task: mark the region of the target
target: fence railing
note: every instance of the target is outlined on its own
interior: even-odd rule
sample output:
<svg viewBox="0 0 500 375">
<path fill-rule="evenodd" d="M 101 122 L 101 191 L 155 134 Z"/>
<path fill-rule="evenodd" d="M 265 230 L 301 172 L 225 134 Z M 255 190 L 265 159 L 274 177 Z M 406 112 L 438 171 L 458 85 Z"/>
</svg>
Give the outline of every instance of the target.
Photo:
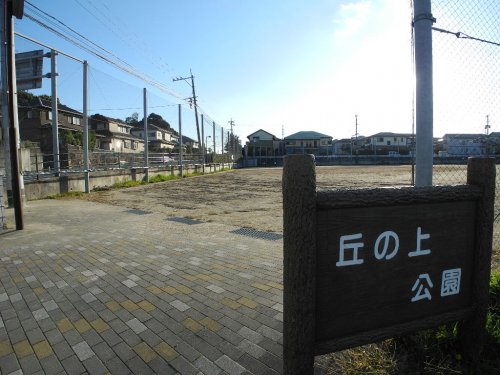
<svg viewBox="0 0 500 375">
<path fill-rule="evenodd" d="M 89 153 L 89 171 L 95 171 L 126 168 L 141 168 L 146 166 L 155 167 L 179 166 L 181 164 L 180 155 L 176 153 L 149 153 L 147 164 L 144 153 L 129 153 L 105 151 L 93 151 Z M 52 154 L 42 154 L 36 150 L 23 158 L 22 173 L 26 179 L 38 179 L 53 176 L 56 171 L 54 167 L 54 159 Z M 59 158 L 60 164 L 59 173 L 76 173 L 84 171 L 83 158 L 83 152 L 79 150 L 61 153 Z M 193 164 L 222 163 L 231 163 L 230 155 L 189 153 L 191 154 L 182 154 L 182 165 Z"/>
</svg>

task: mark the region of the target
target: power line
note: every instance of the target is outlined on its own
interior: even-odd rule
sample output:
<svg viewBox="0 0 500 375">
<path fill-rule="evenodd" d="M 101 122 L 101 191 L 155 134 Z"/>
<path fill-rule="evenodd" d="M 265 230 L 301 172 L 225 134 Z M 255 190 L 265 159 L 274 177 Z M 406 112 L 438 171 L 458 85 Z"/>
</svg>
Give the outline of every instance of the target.
<svg viewBox="0 0 500 375">
<path fill-rule="evenodd" d="M 42 27 L 55 34 L 74 45 L 92 54 L 100 59 L 133 76 L 178 99 L 182 99 L 182 96 L 161 83 L 148 76 L 144 73 L 140 72 L 135 68 L 125 66 L 98 52 L 93 49 L 86 46 L 80 42 L 66 35 L 33 16 L 25 12 L 25 17 Z"/>
<path fill-rule="evenodd" d="M 88 52 L 107 63 L 136 78 L 155 87 L 161 91 L 179 100 L 183 103 L 184 99 L 183 96 L 174 91 L 162 83 L 142 72 L 107 49 L 99 45 L 65 23 L 34 5 L 27 0 L 26 2 L 31 12 L 25 12 L 26 18 L 52 33 L 81 49 Z M 75 0 L 78 4 L 113 33 L 123 40 L 116 32 L 108 27 L 109 22 L 103 22 L 97 15 L 82 4 L 79 0 Z M 195 107 L 195 113 L 198 109 L 202 112 L 214 122 L 196 102 L 196 97 L 194 97 Z M 194 79 L 191 84 L 184 79 L 190 86 L 194 86 Z M 90 4 L 99 12 L 95 5 L 92 3 Z M 24 37 L 22 34 L 16 33 L 19 36 Z"/>
<path fill-rule="evenodd" d="M 113 53 L 97 44 L 86 37 L 63 22 L 51 15 L 36 6 L 28 1 L 25 2 L 31 7 L 45 16 L 50 20 L 52 20 L 58 24 L 59 24 L 87 42 L 101 50 L 106 53 L 112 56 L 118 60 L 122 63 L 132 68 L 132 66 L 125 61 L 121 59 Z"/>
</svg>

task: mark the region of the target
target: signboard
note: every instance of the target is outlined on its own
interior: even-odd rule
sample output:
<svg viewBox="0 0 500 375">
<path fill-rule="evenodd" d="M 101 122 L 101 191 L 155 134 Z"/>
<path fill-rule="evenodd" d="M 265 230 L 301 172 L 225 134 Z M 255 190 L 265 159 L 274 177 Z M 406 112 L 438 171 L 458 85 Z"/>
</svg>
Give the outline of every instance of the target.
<svg viewBox="0 0 500 375">
<path fill-rule="evenodd" d="M 372 331 L 381 327 L 399 324 L 468 307 L 471 303 L 471 288 L 474 242 L 475 202 L 471 201 L 371 207 L 364 208 L 319 209 L 317 215 L 317 257 L 322 260 L 317 265 L 316 341 L 323 341 L 351 336 L 361 332 Z M 392 193 L 388 190 L 387 200 Z M 357 194 L 367 194 L 360 190 Z"/>
<path fill-rule="evenodd" d="M 495 166 L 493 158 L 469 158 L 467 185 L 454 186 L 390 188 L 316 191 L 314 158 L 310 155 L 291 155 L 285 157 L 283 177 L 284 241 L 284 374 L 313 375 L 314 356 L 365 344 L 455 321 L 463 321 L 460 335 L 465 356 L 473 358 L 479 354 L 483 335 L 487 308 L 493 220 L 493 208 L 495 185 Z"/>
<path fill-rule="evenodd" d="M 36 89 L 42 87 L 43 57 L 43 50 L 37 50 L 28 52 L 18 53 L 15 55 L 16 65 L 17 89 L 22 90 Z"/>
</svg>

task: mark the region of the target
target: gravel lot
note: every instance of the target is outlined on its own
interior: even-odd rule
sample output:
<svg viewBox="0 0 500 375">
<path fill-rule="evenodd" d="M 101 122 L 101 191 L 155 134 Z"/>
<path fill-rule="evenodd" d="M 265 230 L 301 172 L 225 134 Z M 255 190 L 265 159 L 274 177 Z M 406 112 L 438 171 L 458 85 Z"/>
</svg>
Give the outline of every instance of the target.
<svg viewBox="0 0 500 375">
<path fill-rule="evenodd" d="M 282 199 L 281 190 L 282 168 L 260 168 L 258 169 L 243 169 L 146 185 L 125 189 L 91 193 L 87 199 L 104 203 L 163 214 L 167 216 L 180 216 L 198 220 L 221 223 L 264 231 L 282 232 Z M 317 188 L 364 187 L 400 185 L 408 185 L 411 181 L 411 166 L 370 166 L 362 167 L 337 166 L 333 167 L 317 167 Z"/>
</svg>

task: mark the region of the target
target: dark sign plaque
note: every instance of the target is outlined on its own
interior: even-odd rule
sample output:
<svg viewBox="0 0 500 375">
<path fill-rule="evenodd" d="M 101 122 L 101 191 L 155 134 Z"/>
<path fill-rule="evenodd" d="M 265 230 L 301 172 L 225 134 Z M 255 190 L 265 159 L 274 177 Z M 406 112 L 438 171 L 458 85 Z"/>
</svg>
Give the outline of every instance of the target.
<svg viewBox="0 0 500 375">
<path fill-rule="evenodd" d="M 352 208 L 317 210 L 317 257 L 322 260 L 317 265 L 316 340 L 322 341 L 351 335 L 426 317 L 430 314 L 438 314 L 468 307 L 470 303 L 471 283 L 473 258 L 475 202 L 466 202 L 423 204 L 411 206 Z"/>
<path fill-rule="evenodd" d="M 467 185 L 451 186 L 391 188 L 316 191 L 314 158 L 309 155 L 294 155 L 285 157 L 283 181 L 284 235 L 284 374 L 312 375 L 314 356 L 428 328 L 454 321 L 461 321 L 460 336 L 464 355 L 473 359 L 478 356 L 483 336 L 488 296 L 495 182 L 495 161 L 487 158 L 469 158 Z"/>
</svg>

